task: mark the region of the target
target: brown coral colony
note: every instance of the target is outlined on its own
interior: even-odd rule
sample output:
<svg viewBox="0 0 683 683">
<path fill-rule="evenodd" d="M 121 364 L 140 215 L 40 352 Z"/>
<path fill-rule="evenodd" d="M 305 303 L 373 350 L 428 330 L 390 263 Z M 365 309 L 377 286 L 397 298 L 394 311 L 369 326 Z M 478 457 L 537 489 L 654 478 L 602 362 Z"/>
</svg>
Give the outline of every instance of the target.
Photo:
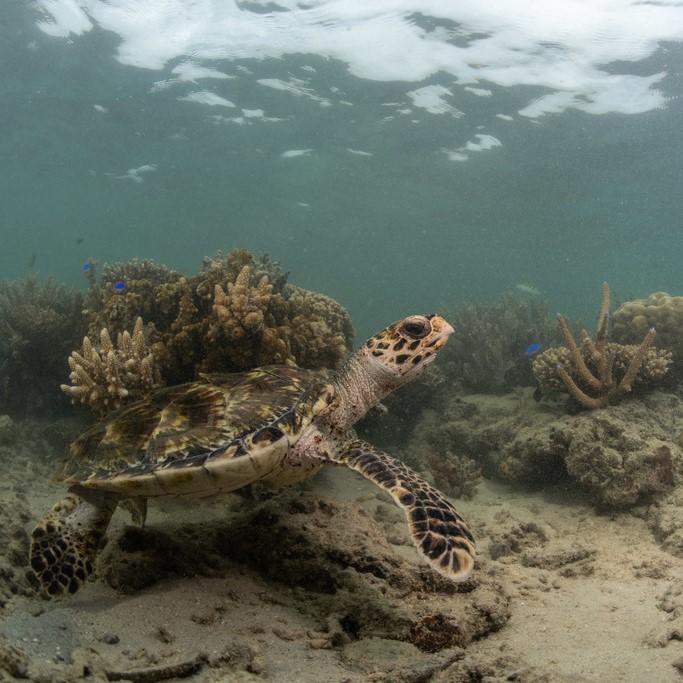
<svg viewBox="0 0 683 683">
<path fill-rule="evenodd" d="M 353 343 L 353 328 L 347 310 L 327 296 L 287 284 L 287 274 L 267 255 L 258 260 L 245 250 L 234 250 L 225 256 L 221 253 L 206 259 L 198 274 L 188 277 L 147 260 L 104 266 L 100 283 L 91 273 L 84 313 L 88 323 L 88 334 L 79 350 L 72 353 L 69 359 L 71 385 L 61 385 L 74 403 L 86 403 L 99 415 L 146 396 L 159 386 L 169 386 L 192 380 L 201 372 L 235 372 L 269 364 L 293 364 L 312 369 L 338 368 Z M 116 334 L 116 347 L 111 341 Z"/>
<path fill-rule="evenodd" d="M 541 388 L 564 389 L 583 407 L 590 409 L 601 408 L 617 402 L 632 390 L 634 383 L 639 382 L 644 383 L 659 380 L 669 370 L 672 360 L 671 352 L 653 348 L 656 332 L 652 326 L 638 345 L 625 345 L 606 342 L 609 317 L 610 292 L 607 283 L 603 283 L 602 300 L 598 328 L 594 341 L 586 331 L 582 330 L 583 343 L 579 348 L 564 316 L 558 313 L 558 325 L 567 346 L 547 350 L 538 356 L 533 364 L 533 371 Z"/>
<path fill-rule="evenodd" d="M 160 374 L 152 354 L 148 351 L 143 332 L 143 319 L 138 316 L 132 335 L 126 331 L 118 335 L 116 347 L 112 344 L 107 328 L 101 329 L 99 349 L 94 348 L 89 338 L 85 336 L 80 352 L 73 351 L 68 360 L 71 371 L 70 378 L 72 385 L 61 385 L 62 390 L 71 397 L 72 402 L 89 404 L 95 414 L 104 415 L 109 411 L 121 407 L 124 402 L 141 398 L 162 385 Z"/>
</svg>

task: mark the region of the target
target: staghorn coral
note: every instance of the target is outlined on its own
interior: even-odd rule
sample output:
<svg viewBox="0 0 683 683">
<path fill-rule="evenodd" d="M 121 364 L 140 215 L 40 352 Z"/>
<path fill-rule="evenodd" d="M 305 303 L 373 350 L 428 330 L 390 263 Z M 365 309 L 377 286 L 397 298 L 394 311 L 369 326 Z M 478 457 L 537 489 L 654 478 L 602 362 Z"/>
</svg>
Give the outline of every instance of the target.
<svg viewBox="0 0 683 683">
<path fill-rule="evenodd" d="M 443 365 L 447 374 L 456 377 L 467 389 L 477 391 L 500 391 L 515 385 L 532 383 L 528 360 L 524 355 L 525 350 L 531 343 L 539 343 L 545 346 L 559 337 L 549 322 L 546 303 L 541 297 L 534 296 L 525 302 L 507 294 L 494 304 L 469 304 L 447 316 L 455 329 L 443 354 Z"/>
<path fill-rule="evenodd" d="M 581 348 L 577 345 L 564 317 L 558 313 L 559 326 L 567 346 L 544 351 L 533 362 L 533 371 L 541 388 L 564 389 L 583 407 L 593 409 L 604 407 L 617 402 L 630 391 L 635 383 L 650 383 L 660 379 L 668 370 L 671 364 L 671 352 L 653 348 L 655 329 L 651 328 L 639 345 L 623 345 L 606 342 L 609 313 L 609 290 L 607 283 L 603 283 L 603 295 L 598 328 L 594 342 L 586 331 L 582 331 L 583 341 Z"/>
<path fill-rule="evenodd" d="M 154 358 L 148 351 L 143 332 L 143 320 L 138 316 L 132 335 L 127 331 L 118 334 L 116 347 L 112 344 L 109 332 L 105 327 L 100 333 L 100 349 L 94 348 L 89 338 L 85 336 L 80 352 L 73 351 L 69 359 L 71 386 L 62 384 L 61 389 L 71 397 L 73 403 L 87 403 L 96 414 L 103 415 L 109 411 L 121 407 L 125 401 L 142 398 L 161 385 L 161 377 L 155 365 Z"/>
<path fill-rule="evenodd" d="M 22 416 L 37 412 L 51 413 L 68 405 L 58 388 L 63 375 L 64 361 L 86 331 L 81 314 L 83 299 L 82 294 L 68 291 L 65 286 L 48 277 L 43 283 L 33 276 L 25 279 L 12 282 L 0 280 L 0 411 Z"/>
</svg>

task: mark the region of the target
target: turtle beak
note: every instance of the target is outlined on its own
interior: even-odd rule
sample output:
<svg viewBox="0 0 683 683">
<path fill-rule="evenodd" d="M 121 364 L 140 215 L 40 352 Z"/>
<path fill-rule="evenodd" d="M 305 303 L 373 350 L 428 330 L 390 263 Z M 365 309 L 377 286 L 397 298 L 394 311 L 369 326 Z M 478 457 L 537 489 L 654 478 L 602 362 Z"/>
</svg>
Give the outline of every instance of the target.
<svg viewBox="0 0 683 683">
<path fill-rule="evenodd" d="M 436 315 L 429 316 L 432 327 L 434 339 L 427 345 L 436 352 L 440 350 L 446 343 L 450 334 L 454 333 L 454 329 L 443 317 Z"/>
</svg>

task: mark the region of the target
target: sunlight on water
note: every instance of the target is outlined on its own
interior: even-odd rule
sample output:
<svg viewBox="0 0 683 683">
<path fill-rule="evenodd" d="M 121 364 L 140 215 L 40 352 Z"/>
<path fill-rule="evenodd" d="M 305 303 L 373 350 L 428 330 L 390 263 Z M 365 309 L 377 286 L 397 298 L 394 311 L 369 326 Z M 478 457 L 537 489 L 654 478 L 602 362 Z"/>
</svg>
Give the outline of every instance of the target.
<svg viewBox="0 0 683 683">
<path fill-rule="evenodd" d="M 315 0 L 311 2 L 219 2 L 210 0 L 38 0 L 15 17 L 21 30 L 5 30 L 11 65 L 5 86 L 3 157 L 13 162 L 0 173 L 6 204 L 8 249 L 0 258 L 5 276 L 18 277 L 35 251 L 35 271 L 78 284 L 80 264 L 90 257 L 108 261 L 148 256 L 189 271 L 214 249 L 240 246 L 271 253 L 306 284 L 338 296 L 371 328 L 390 298 L 393 316 L 411 309 L 474 296 L 491 297 L 523 280 L 542 287 L 564 310 L 578 304 L 606 277 L 615 287 L 642 294 L 669 287 L 679 267 L 668 246 L 678 236 L 672 200 L 680 151 L 672 136 L 680 113 L 683 9 L 679 2 L 644 3 L 629 1 L 488 2 Z"/>
</svg>

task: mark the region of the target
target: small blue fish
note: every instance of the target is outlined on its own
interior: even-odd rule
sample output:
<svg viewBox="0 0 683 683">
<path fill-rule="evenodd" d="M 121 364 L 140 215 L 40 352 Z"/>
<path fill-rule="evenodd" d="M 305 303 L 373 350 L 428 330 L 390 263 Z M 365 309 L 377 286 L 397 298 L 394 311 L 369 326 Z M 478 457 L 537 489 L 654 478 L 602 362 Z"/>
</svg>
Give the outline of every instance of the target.
<svg viewBox="0 0 683 683">
<path fill-rule="evenodd" d="M 540 343 L 534 343 L 530 345 L 526 349 L 523 354 L 525 357 L 529 357 L 535 354 L 540 351 L 542 347 Z"/>
<path fill-rule="evenodd" d="M 125 283 L 121 281 L 118 281 L 113 284 L 113 288 L 118 291 L 123 291 L 126 287 Z"/>
<path fill-rule="evenodd" d="M 94 266 L 90 263 L 86 263 L 82 265 L 82 270 L 86 272 L 91 270 L 93 267 Z"/>
</svg>

